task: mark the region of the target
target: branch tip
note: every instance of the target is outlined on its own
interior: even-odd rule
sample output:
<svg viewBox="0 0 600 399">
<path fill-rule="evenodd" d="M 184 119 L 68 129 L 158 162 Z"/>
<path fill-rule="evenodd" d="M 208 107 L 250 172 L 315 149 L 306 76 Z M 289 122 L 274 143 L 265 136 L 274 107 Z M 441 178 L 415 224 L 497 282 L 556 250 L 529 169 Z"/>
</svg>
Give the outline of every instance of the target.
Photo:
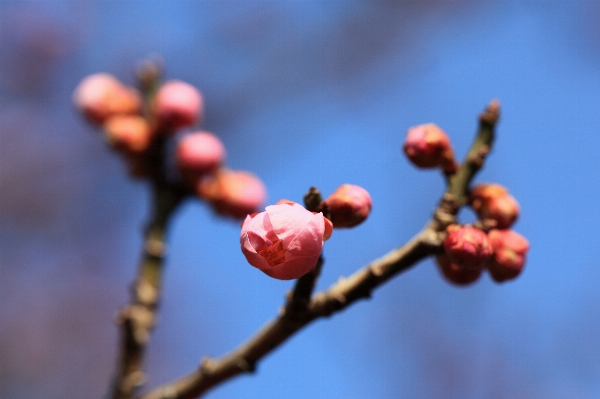
<svg viewBox="0 0 600 399">
<path fill-rule="evenodd" d="M 500 115 L 500 103 L 498 99 L 494 99 L 488 104 L 486 108 L 479 117 L 481 123 L 486 123 L 491 125 L 496 124 L 498 120 Z"/>
</svg>

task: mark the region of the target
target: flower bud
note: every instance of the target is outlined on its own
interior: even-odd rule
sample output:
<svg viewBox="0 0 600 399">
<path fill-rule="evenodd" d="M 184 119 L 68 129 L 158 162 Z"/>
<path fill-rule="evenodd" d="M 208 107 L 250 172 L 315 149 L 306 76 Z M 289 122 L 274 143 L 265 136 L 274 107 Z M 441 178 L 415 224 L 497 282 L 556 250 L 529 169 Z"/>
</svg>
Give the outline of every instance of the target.
<svg viewBox="0 0 600 399">
<path fill-rule="evenodd" d="M 122 114 L 135 114 L 140 112 L 141 106 L 141 100 L 139 95 L 135 90 L 125 86 L 110 74 L 102 73 L 98 73 L 86 77 L 78 85 L 73 94 L 73 101 L 76 107 L 91 121 L 97 124 L 102 124 L 111 116 Z"/>
<path fill-rule="evenodd" d="M 139 116 L 133 115 L 118 115 L 109 118 L 104 125 L 106 139 L 109 145 L 120 151 L 131 154 L 140 154 L 147 150 L 150 145 L 152 137 L 152 132 L 149 125 L 145 119 Z"/>
<path fill-rule="evenodd" d="M 441 166 L 445 173 L 454 173 L 458 167 L 454 159 L 453 151 L 447 134 L 435 124 L 430 123 L 416 126 L 409 129 L 403 146 L 404 152 L 412 163 L 419 168 L 433 168 Z"/>
<path fill-rule="evenodd" d="M 465 268 L 453 262 L 446 254 L 436 256 L 436 258 L 439 269 L 446 279 L 450 282 L 457 285 L 466 285 L 472 283 L 478 279 L 482 273 L 482 268 L 473 268 L 471 269 Z"/>
<path fill-rule="evenodd" d="M 494 250 L 494 255 L 487 264 L 487 268 L 492 278 L 497 282 L 502 282 L 506 280 L 512 279 L 518 276 L 522 270 L 525 262 L 526 253 L 529 249 L 529 242 L 521 235 L 511 230 L 499 230 L 493 229 L 488 234 L 489 240 Z"/>
<path fill-rule="evenodd" d="M 492 247 L 488 239 L 486 234 L 482 231 L 471 226 L 462 226 L 454 224 L 447 227 L 447 236 L 443 243 L 444 249 L 450 260 L 459 267 L 466 269 L 481 269 L 485 263 L 493 253 Z"/>
<path fill-rule="evenodd" d="M 325 231 L 325 219 L 322 213 L 313 214 L 297 203 L 292 203 L 289 201 L 266 207 L 265 211 L 252 216 L 248 215 L 243 223 L 240 238 L 241 249 L 249 263 L 271 277 L 284 280 L 295 279 L 303 276 L 314 268 L 322 251 Z"/>
<path fill-rule="evenodd" d="M 196 88 L 189 84 L 178 80 L 171 80 L 162 85 L 158 91 L 154 99 L 154 115 L 156 119 L 158 129 L 171 131 L 192 125 L 201 118 L 203 102 L 200 92 Z"/>
<path fill-rule="evenodd" d="M 496 184 L 479 184 L 471 191 L 470 198 L 470 205 L 481 220 L 490 222 L 495 227 L 499 229 L 506 229 L 512 226 L 518 217 L 520 209 L 517 201 L 508 192 L 503 186 Z"/>
<path fill-rule="evenodd" d="M 204 173 L 212 171 L 218 168 L 223 162 L 225 155 L 225 149 L 221 141 L 211 133 L 202 131 L 192 133 L 181 139 L 177 144 L 175 158 L 178 166 L 184 177 L 188 176 L 194 178 L 199 176 Z"/>
<path fill-rule="evenodd" d="M 207 175 L 199 181 L 196 187 L 196 191 L 200 197 L 210 202 L 218 213 L 236 218 L 240 218 L 257 210 L 266 201 L 266 190 L 264 185 L 260 179 L 251 173 L 243 171 L 233 171 L 225 169 L 221 169 L 214 175 Z"/>
<path fill-rule="evenodd" d="M 360 186 L 348 184 L 343 184 L 334 191 L 325 201 L 332 223 L 335 228 L 353 227 L 363 222 L 368 216 L 372 208 L 372 203 L 371 198 L 368 192 Z"/>
</svg>

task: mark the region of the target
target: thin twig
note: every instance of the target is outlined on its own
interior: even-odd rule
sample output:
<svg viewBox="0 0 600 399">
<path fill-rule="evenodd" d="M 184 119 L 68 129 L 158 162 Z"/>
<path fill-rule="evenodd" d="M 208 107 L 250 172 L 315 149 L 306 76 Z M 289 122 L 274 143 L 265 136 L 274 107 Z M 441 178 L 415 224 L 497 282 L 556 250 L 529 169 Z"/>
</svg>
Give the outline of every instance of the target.
<svg viewBox="0 0 600 399">
<path fill-rule="evenodd" d="M 494 128 L 499 116 L 499 105 L 497 101 L 492 101 L 480 117 L 479 131 L 467 156 L 457 173 L 450 180 L 449 185 L 430 221 L 424 229 L 403 246 L 392 251 L 359 270 L 347 278 L 342 278 L 327 290 L 314 294 L 305 308 L 298 309 L 290 304 L 294 301 L 295 295 L 291 294 L 280 315 L 266 325 L 247 341 L 231 352 L 218 359 L 205 358 L 198 369 L 181 378 L 158 387 L 138 397 L 140 399 L 191 399 L 196 398 L 217 385 L 241 373 L 254 371 L 257 363 L 295 333 L 318 318 L 329 316 L 344 309 L 358 299 L 370 297 L 372 291 L 393 277 L 407 270 L 425 257 L 441 252 L 441 245 L 446 227 L 453 222 L 460 207 L 465 204 L 469 185 L 475 174 L 482 166 L 486 155 L 490 151 L 494 136 Z M 294 292 L 299 289 L 299 281 Z"/>
</svg>

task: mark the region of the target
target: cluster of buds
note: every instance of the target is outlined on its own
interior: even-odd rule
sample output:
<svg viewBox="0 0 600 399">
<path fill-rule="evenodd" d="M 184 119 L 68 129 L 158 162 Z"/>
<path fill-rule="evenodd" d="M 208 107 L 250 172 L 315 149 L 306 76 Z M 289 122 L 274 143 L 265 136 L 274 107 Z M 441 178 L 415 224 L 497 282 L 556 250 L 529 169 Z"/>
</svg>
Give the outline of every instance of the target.
<svg viewBox="0 0 600 399">
<path fill-rule="evenodd" d="M 519 213 L 519 207 L 517 202 L 504 187 L 496 184 L 480 184 L 471 191 L 469 202 L 479 219 L 479 223 L 488 233 L 471 226 L 450 225 L 447 229 L 447 235 L 443 244 L 445 252 L 437 257 L 438 264 L 444 276 L 450 281 L 456 284 L 468 284 L 478 279 L 483 270 L 487 270 L 494 281 L 501 282 L 516 278 L 521 272 L 524 266 L 526 254 L 529 248 L 529 243 L 524 237 L 510 229 L 518 217 Z"/>
<path fill-rule="evenodd" d="M 300 204 L 284 199 L 271 206 L 266 207 L 266 211 L 248 215 L 242 225 L 240 240 L 242 252 L 249 263 L 271 277 L 284 280 L 299 278 L 313 270 L 322 252 L 323 242 L 330 237 L 334 228 L 348 228 L 356 226 L 366 220 L 372 208 L 371 197 L 365 189 L 355 185 L 343 184 L 324 201 L 318 189 L 312 188 L 304 198 L 307 209 Z"/>
<path fill-rule="evenodd" d="M 84 78 L 77 87 L 73 96 L 74 105 L 91 123 L 102 127 L 105 139 L 109 146 L 123 156 L 129 166 L 131 175 L 135 177 L 148 177 L 157 162 L 155 151 L 157 146 L 163 146 L 166 139 L 173 137 L 177 141 L 175 147 L 175 164 L 184 184 L 201 198 L 209 202 L 218 213 L 238 218 L 256 210 L 266 201 L 266 191 L 264 185 L 257 177 L 248 172 L 232 171 L 224 167 L 226 151 L 220 139 L 210 132 L 200 131 L 184 134 L 177 134 L 181 129 L 190 128 L 202 120 L 203 108 L 202 95 L 193 85 L 177 80 L 168 81 L 159 86 L 155 93 L 148 90 L 145 107 L 138 91 L 123 84 L 107 73 L 97 73 Z"/>
</svg>

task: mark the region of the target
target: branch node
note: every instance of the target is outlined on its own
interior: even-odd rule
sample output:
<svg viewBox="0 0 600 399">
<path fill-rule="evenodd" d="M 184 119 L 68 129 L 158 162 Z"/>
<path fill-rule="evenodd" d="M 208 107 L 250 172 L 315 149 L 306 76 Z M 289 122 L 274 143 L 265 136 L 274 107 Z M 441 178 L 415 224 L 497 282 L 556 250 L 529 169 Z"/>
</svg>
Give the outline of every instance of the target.
<svg viewBox="0 0 600 399">
<path fill-rule="evenodd" d="M 149 307 L 153 307 L 158 301 L 158 292 L 156 288 L 146 280 L 140 279 L 134 287 L 135 293 L 139 303 L 143 304 Z"/>
<path fill-rule="evenodd" d="M 144 249 L 147 254 L 155 258 L 161 258 L 165 257 L 167 251 L 167 247 L 165 243 L 161 239 L 154 237 L 149 237 L 146 241 Z"/>
<path fill-rule="evenodd" d="M 255 365 L 251 363 L 246 359 L 242 357 L 236 359 L 235 363 L 236 365 L 241 371 L 249 373 L 254 373 L 256 370 Z"/>
<path fill-rule="evenodd" d="M 210 374 L 210 369 L 209 371 L 212 361 L 212 360 L 210 357 L 206 356 L 202 358 L 199 365 L 199 369 L 202 373 L 206 374 Z"/>
<path fill-rule="evenodd" d="M 381 268 L 374 265 L 371 265 L 369 268 L 370 273 L 374 276 L 373 277 L 377 278 L 381 277 L 384 273 L 384 270 Z"/>
</svg>

